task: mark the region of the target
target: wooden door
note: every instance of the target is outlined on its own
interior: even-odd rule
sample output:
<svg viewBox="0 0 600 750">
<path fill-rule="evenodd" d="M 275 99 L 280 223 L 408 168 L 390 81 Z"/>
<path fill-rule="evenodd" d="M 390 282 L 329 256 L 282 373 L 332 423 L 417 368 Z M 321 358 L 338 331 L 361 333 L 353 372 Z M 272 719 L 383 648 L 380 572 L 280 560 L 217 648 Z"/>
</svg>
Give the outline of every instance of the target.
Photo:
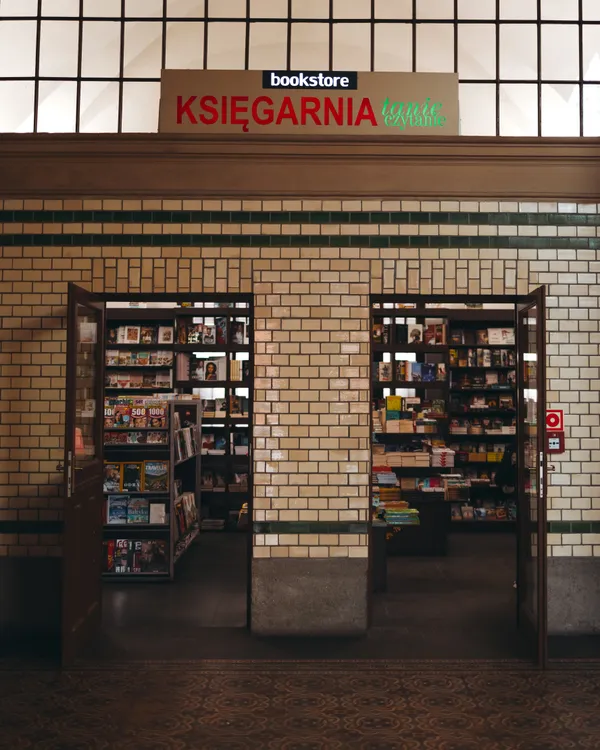
<svg viewBox="0 0 600 750">
<path fill-rule="evenodd" d="M 104 304 L 94 295 L 71 283 L 68 292 L 67 366 L 66 390 L 65 483 L 62 593 L 62 661 L 65 666 L 71 664 L 83 647 L 93 636 L 101 621 L 101 571 L 103 484 L 103 448 L 102 444 L 104 359 Z"/>
<path fill-rule="evenodd" d="M 545 421 L 546 404 L 545 361 L 545 291 L 542 286 L 529 295 L 529 301 L 517 310 L 518 404 L 518 477 L 518 535 L 519 553 L 518 576 L 518 612 L 520 628 L 529 642 L 533 658 L 540 667 L 545 667 L 547 660 L 547 511 Z"/>
</svg>

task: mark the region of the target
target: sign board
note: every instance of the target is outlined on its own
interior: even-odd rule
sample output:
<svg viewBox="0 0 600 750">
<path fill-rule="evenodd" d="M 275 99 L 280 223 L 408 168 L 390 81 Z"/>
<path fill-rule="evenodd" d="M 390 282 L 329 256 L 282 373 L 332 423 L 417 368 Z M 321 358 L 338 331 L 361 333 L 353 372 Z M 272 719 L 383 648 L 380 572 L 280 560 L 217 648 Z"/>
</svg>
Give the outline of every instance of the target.
<svg viewBox="0 0 600 750">
<path fill-rule="evenodd" d="M 564 411 L 556 409 L 546 409 L 546 429 L 550 431 L 557 432 L 564 432 Z"/>
<path fill-rule="evenodd" d="M 173 70 L 162 70 L 159 127 L 160 133 L 205 134 L 352 135 L 384 136 L 459 135 L 458 76 L 452 73 L 384 73 L 329 71 L 261 71 Z"/>
<path fill-rule="evenodd" d="M 546 449 L 547 453 L 552 454 L 557 454 L 564 453 L 565 447 L 564 432 L 547 432 L 546 435 L 547 444 Z"/>
</svg>

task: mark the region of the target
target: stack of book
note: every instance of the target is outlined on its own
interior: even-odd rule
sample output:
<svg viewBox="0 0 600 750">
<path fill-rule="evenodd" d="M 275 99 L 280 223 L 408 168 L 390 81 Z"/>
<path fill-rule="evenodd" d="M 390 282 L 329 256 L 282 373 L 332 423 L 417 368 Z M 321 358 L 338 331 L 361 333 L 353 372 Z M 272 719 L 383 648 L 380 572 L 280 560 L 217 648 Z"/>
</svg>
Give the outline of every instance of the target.
<svg viewBox="0 0 600 750">
<path fill-rule="evenodd" d="M 445 447 L 433 447 L 431 454 L 431 467 L 454 467 L 455 452 Z"/>
</svg>

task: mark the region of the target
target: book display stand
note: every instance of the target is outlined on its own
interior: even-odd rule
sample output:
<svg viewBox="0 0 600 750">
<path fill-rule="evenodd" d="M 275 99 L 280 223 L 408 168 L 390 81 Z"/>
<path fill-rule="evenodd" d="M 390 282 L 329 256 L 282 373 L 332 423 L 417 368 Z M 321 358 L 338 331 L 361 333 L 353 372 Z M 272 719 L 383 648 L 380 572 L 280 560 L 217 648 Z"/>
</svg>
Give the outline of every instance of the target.
<svg viewBox="0 0 600 750">
<path fill-rule="evenodd" d="M 398 302 L 374 301 L 372 311 L 372 519 L 378 527 L 385 525 L 388 554 L 446 555 L 447 533 L 451 527 L 464 529 L 515 528 L 516 515 L 515 489 L 495 482 L 500 465 L 504 477 L 511 473 L 504 468 L 516 449 L 516 357 L 514 309 L 425 308 Z"/>
<path fill-rule="evenodd" d="M 108 308 L 105 359 L 103 576 L 108 580 L 173 580 L 176 565 L 201 532 L 247 527 L 239 519 L 249 519 L 248 506 L 251 498 L 250 455 L 252 412 L 252 348 L 251 309 L 246 302 L 205 302 L 202 307 Z"/>
</svg>

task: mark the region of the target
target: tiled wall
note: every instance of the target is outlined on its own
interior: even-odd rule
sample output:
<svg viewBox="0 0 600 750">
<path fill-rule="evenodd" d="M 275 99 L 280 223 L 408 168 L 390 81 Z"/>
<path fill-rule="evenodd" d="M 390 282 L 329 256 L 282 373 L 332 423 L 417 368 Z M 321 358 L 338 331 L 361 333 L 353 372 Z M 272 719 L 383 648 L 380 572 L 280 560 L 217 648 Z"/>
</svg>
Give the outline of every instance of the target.
<svg viewBox="0 0 600 750">
<path fill-rule="evenodd" d="M 369 471 L 369 293 L 478 294 L 523 294 L 540 284 L 548 284 L 548 406 L 565 408 L 567 453 L 553 461 L 549 495 L 549 542 L 552 556 L 600 556 L 600 216 L 597 205 L 424 201 L 166 201 L 152 200 L 8 201 L 0 205 L 0 319 L 0 555 L 60 555 L 60 476 L 55 465 L 62 459 L 65 346 L 64 316 L 68 280 L 100 292 L 252 292 L 256 295 L 255 492 L 255 557 L 366 557 Z"/>
</svg>

